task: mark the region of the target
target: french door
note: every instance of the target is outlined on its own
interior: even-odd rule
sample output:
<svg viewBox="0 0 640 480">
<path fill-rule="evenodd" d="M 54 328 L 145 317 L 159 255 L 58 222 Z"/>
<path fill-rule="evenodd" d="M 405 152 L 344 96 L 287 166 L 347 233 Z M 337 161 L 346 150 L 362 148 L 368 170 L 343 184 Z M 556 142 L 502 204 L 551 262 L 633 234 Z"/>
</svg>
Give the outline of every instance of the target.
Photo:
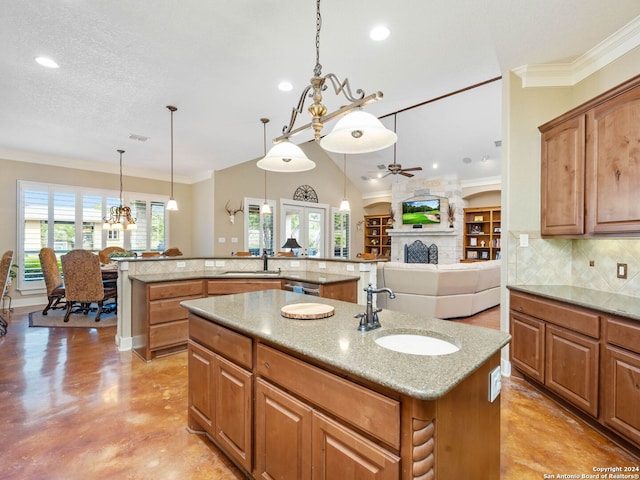
<svg viewBox="0 0 640 480">
<path fill-rule="evenodd" d="M 282 213 L 281 232 L 282 244 L 284 244 L 288 238 L 295 238 L 301 247 L 297 253 L 299 255 L 307 255 L 311 257 L 323 257 L 327 255 L 327 229 L 326 222 L 328 209 L 328 205 L 289 200 L 281 201 L 281 206 L 280 210 Z"/>
</svg>

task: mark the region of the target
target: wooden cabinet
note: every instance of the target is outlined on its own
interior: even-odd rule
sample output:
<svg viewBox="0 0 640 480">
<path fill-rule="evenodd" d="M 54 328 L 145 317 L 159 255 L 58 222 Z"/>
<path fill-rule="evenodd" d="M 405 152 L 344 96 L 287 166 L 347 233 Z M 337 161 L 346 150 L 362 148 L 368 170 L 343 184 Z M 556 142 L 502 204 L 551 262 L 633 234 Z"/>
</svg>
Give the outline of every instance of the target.
<svg viewBox="0 0 640 480">
<path fill-rule="evenodd" d="M 272 289 L 282 289 L 283 281 L 280 279 L 258 278 L 239 278 L 237 279 L 209 279 L 207 282 L 207 295 L 211 296 L 242 293 Z"/>
<path fill-rule="evenodd" d="M 510 317 L 512 344 L 510 350 L 512 365 L 530 378 L 542 384 L 555 393 L 594 418 L 598 417 L 599 383 L 599 357 L 600 319 L 597 313 L 588 310 L 517 292 L 512 292 L 510 298 L 511 310 Z"/>
<path fill-rule="evenodd" d="M 604 423 L 619 434 L 636 445 L 640 446 L 640 385 L 640 323 L 631 321 L 620 317 L 609 317 L 605 319 L 606 342 L 604 353 L 604 363 L 602 376 L 604 381 L 603 411 Z"/>
<path fill-rule="evenodd" d="M 394 227 L 391 221 L 391 215 L 364 215 L 364 253 L 372 253 L 379 257 L 390 258 L 391 254 L 391 238 L 387 233 L 387 229 Z"/>
<path fill-rule="evenodd" d="M 569 119 L 550 129 L 542 132 L 541 161 L 541 234 L 546 235 L 569 234 L 584 234 L 585 140 L 585 115 L 580 115 Z"/>
<path fill-rule="evenodd" d="M 486 207 L 482 208 L 464 208 L 463 257 L 461 261 L 466 262 L 494 260 L 500 258 L 501 246 L 501 211 L 500 207 Z"/>
<path fill-rule="evenodd" d="M 247 337 L 194 316 L 191 321 L 193 326 L 188 346 L 188 370 L 189 374 L 188 409 L 188 424 L 190 428 L 207 432 L 216 443 L 240 465 L 248 471 L 252 469 L 253 419 L 252 400 L 252 373 L 237 363 L 251 366 L 252 350 L 252 341 Z"/>
<path fill-rule="evenodd" d="M 640 190 L 636 187 L 640 182 L 640 165 L 637 160 L 637 146 L 640 141 L 640 75 L 539 127 L 541 134 L 541 234 L 546 235 L 561 235 L 565 236 L 611 234 L 640 233 Z"/>
<path fill-rule="evenodd" d="M 188 311 L 180 306 L 180 302 L 191 299 L 202 298 L 204 295 L 202 279 L 148 283 L 133 279 L 131 287 L 131 312 L 133 347 L 134 352 L 148 362 L 157 356 L 185 349 L 188 337 Z"/>
</svg>

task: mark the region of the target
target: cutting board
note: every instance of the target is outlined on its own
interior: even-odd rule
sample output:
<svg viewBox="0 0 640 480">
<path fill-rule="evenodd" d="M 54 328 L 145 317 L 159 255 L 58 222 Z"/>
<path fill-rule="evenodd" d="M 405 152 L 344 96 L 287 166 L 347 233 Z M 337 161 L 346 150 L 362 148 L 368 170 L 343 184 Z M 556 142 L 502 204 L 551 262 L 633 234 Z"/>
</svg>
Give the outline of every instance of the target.
<svg viewBox="0 0 640 480">
<path fill-rule="evenodd" d="M 334 315 L 335 309 L 333 306 L 317 303 L 299 303 L 297 304 L 293 304 L 287 305 L 281 308 L 281 315 L 284 317 L 294 319 L 317 319 L 326 318 Z"/>
</svg>

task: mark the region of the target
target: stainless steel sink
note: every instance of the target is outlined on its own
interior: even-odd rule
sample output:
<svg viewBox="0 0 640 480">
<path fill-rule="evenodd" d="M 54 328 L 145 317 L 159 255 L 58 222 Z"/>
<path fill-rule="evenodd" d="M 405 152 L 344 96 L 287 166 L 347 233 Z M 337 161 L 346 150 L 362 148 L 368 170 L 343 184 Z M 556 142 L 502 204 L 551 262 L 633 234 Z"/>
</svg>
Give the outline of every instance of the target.
<svg viewBox="0 0 640 480">
<path fill-rule="evenodd" d="M 434 336 L 429 332 L 409 332 L 405 333 L 391 332 L 389 334 L 381 336 L 375 339 L 376 343 L 383 348 L 402 353 L 429 356 L 447 355 L 456 352 L 461 349 L 455 344 L 453 339 L 450 341 Z"/>
</svg>

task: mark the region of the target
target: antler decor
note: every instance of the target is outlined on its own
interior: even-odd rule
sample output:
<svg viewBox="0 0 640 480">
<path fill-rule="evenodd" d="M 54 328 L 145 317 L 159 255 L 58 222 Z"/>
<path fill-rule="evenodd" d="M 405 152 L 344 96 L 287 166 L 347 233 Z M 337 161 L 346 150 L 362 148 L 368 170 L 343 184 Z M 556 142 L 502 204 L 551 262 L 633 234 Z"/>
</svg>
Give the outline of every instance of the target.
<svg viewBox="0 0 640 480">
<path fill-rule="evenodd" d="M 230 201 L 228 201 L 225 206 L 225 209 L 229 217 L 231 224 L 235 224 L 235 214 L 239 212 L 244 213 L 244 208 L 242 200 L 240 206 L 238 209 L 233 210 L 230 206 Z"/>
</svg>

